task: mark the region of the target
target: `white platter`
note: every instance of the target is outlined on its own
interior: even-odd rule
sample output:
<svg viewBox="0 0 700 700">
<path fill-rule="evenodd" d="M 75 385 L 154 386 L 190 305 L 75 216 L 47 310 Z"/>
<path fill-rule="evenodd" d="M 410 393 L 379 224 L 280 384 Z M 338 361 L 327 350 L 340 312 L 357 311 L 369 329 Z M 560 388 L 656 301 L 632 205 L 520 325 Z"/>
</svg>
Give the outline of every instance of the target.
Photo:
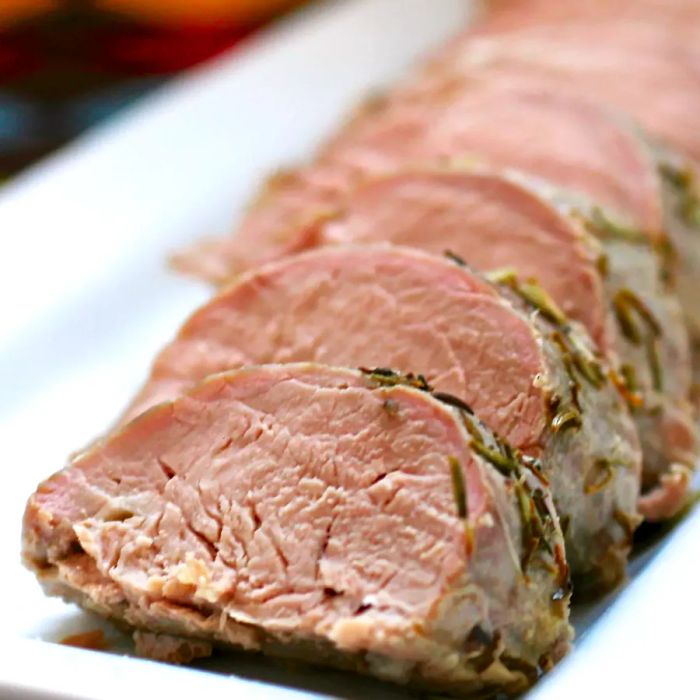
<svg viewBox="0 0 700 700">
<path fill-rule="evenodd" d="M 185 669 L 132 658 L 124 638 L 105 626 L 114 654 L 90 652 L 56 644 L 64 635 L 100 626 L 100 621 L 44 594 L 18 561 L 23 503 L 38 481 L 62 466 L 68 453 L 91 439 L 113 420 L 141 380 L 156 349 L 207 294 L 207 289 L 169 275 L 163 262 L 167 252 L 205 233 L 225 231 L 266 171 L 304 157 L 360 98 L 396 78 L 417 58 L 460 27 L 471 11 L 468 0 L 350 0 L 324 3 L 298 15 L 229 56 L 177 82 L 10 184 L 0 194 L 0 433 L 4 478 L 0 493 L 0 592 L 4 604 L 0 632 L 0 698 L 208 698 L 406 698 L 402 690 L 341 673 L 286 668 L 262 659 L 241 655 Z M 568 660 L 530 695 L 537 698 L 619 697 L 700 697 L 695 670 L 696 629 L 700 626 L 700 605 L 693 591 L 700 581 L 700 512 L 635 560 L 633 582 L 624 591 L 578 612 L 580 640 Z"/>
</svg>

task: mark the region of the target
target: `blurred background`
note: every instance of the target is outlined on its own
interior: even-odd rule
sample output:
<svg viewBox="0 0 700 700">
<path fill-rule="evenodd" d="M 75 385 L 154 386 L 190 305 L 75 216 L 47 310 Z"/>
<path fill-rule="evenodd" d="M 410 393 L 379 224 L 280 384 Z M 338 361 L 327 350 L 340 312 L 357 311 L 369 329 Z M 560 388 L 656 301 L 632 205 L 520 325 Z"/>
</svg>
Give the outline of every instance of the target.
<svg viewBox="0 0 700 700">
<path fill-rule="evenodd" d="M 309 0 L 0 0 L 0 183 L 27 166 L 177 73 L 234 46 L 268 22 Z"/>
</svg>

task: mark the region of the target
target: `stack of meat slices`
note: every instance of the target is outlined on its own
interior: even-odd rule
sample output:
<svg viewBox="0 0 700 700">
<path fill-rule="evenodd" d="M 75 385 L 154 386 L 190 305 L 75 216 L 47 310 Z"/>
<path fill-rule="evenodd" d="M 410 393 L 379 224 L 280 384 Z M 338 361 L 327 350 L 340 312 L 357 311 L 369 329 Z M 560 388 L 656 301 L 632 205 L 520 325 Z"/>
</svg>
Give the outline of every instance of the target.
<svg viewBox="0 0 700 700">
<path fill-rule="evenodd" d="M 698 450 L 691 393 L 700 319 L 695 303 L 700 247 L 700 196 L 695 188 L 700 57 L 693 45 L 694 2 L 648 0 L 621 8 L 600 0 L 562 4 L 551 0 L 499 0 L 483 19 L 382 99 L 362 106 L 311 163 L 271 178 L 234 234 L 177 254 L 176 267 L 221 285 L 215 297 L 192 315 L 155 360 L 149 378 L 115 428 L 38 488 L 25 511 L 24 556 L 47 590 L 132 627 L 141 653 L 182 663 L 226 645 L 308 660 L 454 695 L 521 692 L 566 652 L 571 636 L 568 613 L 570 593 L 596 595 L 621 581 L 638 523 L 674 517 L 684 506 Z"/>
</svg>

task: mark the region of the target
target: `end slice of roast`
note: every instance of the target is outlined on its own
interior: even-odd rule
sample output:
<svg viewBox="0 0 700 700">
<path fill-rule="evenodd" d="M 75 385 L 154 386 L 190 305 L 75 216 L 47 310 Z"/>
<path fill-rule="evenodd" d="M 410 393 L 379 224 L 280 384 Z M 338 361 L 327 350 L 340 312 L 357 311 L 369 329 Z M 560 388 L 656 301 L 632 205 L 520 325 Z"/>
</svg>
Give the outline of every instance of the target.
<svg viewBox="0 0 700 700">
<path fill-rule="evenodd" d="M 568 576 L 561 533 L 548 488 L 535 463 L 522 459 L 467 412 L 430 394 L 419 380 L 384 371 L 371 374 L 312 364 L 254 367 L 210 377 L 173 402 L 157 406 L 78 457 L 42 484 L 29 501 L 24 520 L 24 558 L 48 590 L 137 629 L 141 648 L 160 658 L 176 658 L 182 648 L 197 653 L 207 649 L 198 640 L 351 669 L 393 681 L 458 694 L 474 691 L 522 691 L 568 647 Z M 510 465 L 507 475 L 491 462 L 493 453 Z"/>
<path fill-rule="evenodd" d="M 129 411 L 131 417 L 164 399 L 171 398 L 210 373 L 248 364 L 312 361 L 348 366 L 389 367 L 423 374 L 432 386 L 466 401 L 489 427 L 529 456 L 541 457 L 561 514 L 568 522 L 567 553 L 579 586 L 609 587 L 622 577 L 636 518 L 640 471 L 640 454 L 635 428 L 624 400 L 608 377 L 609 368 L 594 352 L 585 333 L 573 324 L 560 324 L 540 308 L 523 302 L 519 311 L 493 286 L 470 270 L 447 259 L 407 248 L 371 246 L 319 249 L 273 263 L 245 275 L 194 314 L 156 360 L 151 377 Z"/>
</svg>

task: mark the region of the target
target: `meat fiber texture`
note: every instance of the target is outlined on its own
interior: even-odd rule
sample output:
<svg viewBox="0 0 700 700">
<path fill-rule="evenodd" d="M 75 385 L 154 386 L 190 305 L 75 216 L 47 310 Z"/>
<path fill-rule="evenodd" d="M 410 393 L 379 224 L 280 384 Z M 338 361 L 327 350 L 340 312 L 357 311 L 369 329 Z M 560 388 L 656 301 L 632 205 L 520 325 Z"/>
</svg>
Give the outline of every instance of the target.
<svg viewBox="0 0 700 700">
<path fill-rule="evenodd" d="M 384 246 L 326 248 L 291 257 L 247 273 L 194 314 L 155 361 L 150 380 L 132 406 L 130 416 L 173 396 L 203 377 L 223 369 L 250 364 L 306 361 L 329 362 L 345 366 L 384 366 L 423 374 L 435 389 L 464 399 L 491 429 L 529 456 L 541 458 L 560 513 L 567 522 L 567 556 L 580 589 L 607 588 L 622 577 L 637 516 L 640 470 L 640 454 L 635 428 L 624 401 L 608 378 L 608 366 L 593 352 L 586 334 L 573 323 L 565 328 L 548 320 L 537 310 L 525 304 L 520 312 L 482 278 L 450 260 L 407 248 Z"/>
<path fill-rule="evenodd" d="M 38 487 L 28 504 L 24 524 L 24 557 L 48 591 L 135 628 L 140 648 L 159 658 L 183 660 L 212 651 L 209 642 L 356 670 L 393 681 L 453 694 L 523 690 L 566 651 L 571 633 L 568 623 L 568 578 L 562 534 L 546 483 L 535 462 L 522 459 L 467 412 L 430 394 L 419 380 L 385 372 L 375 375 L 311 364 L 246 368 L 209 377 L 173 402 L 161 404 L 92 447 Z M 513 468 L 507 474 L 492 463 L 488 454 L 497 454 Z"/>
<path fill-rule="evenodd" d="M 688 339 L 678 299 L 665 282 L 659 259 L 645 237 L 623 235 L 609 226 L 601 232 L 595 225 L 602 214 L 588 203 L 516 173 L 507 176 L 486 170 L 432 170 L 409 171 L 371 181 L 348 196 L 333 217 L 322 218 L 304 238 L 320 245 L 367 244 L 385 242 L 417 248 L 437 254 L 450 251 L 480 271 L 512 270 L 520 281 L 534 294 L 530 280 L 539 284 L 565 316 L 581 323 L 621 375 L 641 438 L 644 458 L 644 493 L 639 506 L 646 519 L 657 520 L 673 516 L 685 505 L 688 487 L 697 456 L 697 439 L 693 410 L 689 400 L 691 381 Z M 591 237 L 584 225 L 596 232 L 601 240 Z"/>
</svg>

